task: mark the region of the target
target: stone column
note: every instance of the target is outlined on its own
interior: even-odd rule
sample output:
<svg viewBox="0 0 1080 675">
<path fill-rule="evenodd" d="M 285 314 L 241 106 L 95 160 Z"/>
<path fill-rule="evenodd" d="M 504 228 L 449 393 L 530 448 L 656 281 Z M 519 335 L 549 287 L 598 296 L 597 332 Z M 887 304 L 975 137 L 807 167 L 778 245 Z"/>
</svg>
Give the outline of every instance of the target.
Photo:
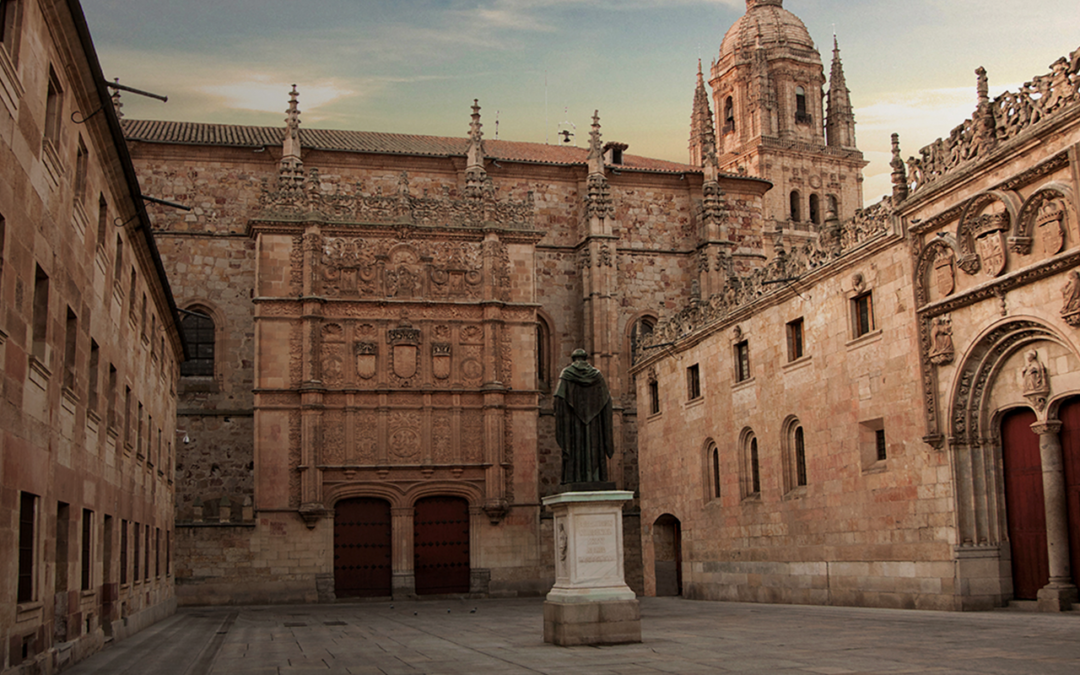
<svg viewBox="0 0 1080 675">
<path fill-rule="evenodd" d="M 414 508 L 410 507 L 391 508 L 392 546 L 392 593 L 394 598 L 415 597 L 414 554 Z"/>
<path fill-rule="evenodd" d="M 1038 435 L 1042 468 L 1050 579 L 1048 584 L 1038 592 L 1038 607 L 1040 611 L 1054 612 L 1071 610 L 1071 605 L 1077 601 L 1077 588 L 1071 581 L 1070 559 L 1063 457 L 1059 434 L 1062 424 L 1059 420 L 1034 423 L 1031 428 Z"/>
</svg>

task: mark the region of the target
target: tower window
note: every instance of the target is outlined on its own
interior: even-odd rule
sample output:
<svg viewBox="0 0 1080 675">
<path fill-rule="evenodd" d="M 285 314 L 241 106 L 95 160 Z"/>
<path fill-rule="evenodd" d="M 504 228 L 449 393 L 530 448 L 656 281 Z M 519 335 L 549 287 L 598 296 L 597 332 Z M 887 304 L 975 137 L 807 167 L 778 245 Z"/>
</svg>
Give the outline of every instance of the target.
<svg viewBox="0 0 1080 675">
<path fill-rule="evenodd" d="M 181 327 L 188 345 L 191 358 L 181 364 L 181 375 L 185 377 L 213 377 L 214 373 L 215 345 L 215 324 L 211 317 L 199 313 L 187 313 L 181 322 Z M 200 309 L 195 307 L 196 312 Z"/>
<path fill-rule="evenodd" d="M 801 194 L 797 191 L 792 191 L 790 194 L 790 219 L 794 222 L 801 222 Z"/>
<path fill-rule="evenodd" d="M 795 119 L 796 123 L 805 124 L 810 124 L 813 120 L 807 109 L 807 102 L 805 89 L 802 87 L 797 87 L 795 96 L 796 100 L 796 110 Z"/>
<path fill-rule="evenodd" d="M 727 134 L 735 132 L 735 123 L 733 98 L 729 96 L 725 101 L 723 133 Z"/>
<path fill-rule="evenodd" d="M 809 198 L 809 216 L 811 221 L 815 224 L 821 224 L 820 203 L 820 197 L 816 194 L 811 194 Z"/>
</svg>

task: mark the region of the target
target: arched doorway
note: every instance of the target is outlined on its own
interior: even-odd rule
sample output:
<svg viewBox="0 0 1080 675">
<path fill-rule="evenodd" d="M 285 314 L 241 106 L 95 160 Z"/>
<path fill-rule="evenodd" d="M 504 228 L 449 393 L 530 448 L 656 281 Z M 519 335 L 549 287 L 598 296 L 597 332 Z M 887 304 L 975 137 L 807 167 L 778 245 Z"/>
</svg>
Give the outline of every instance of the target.
<svg viewBox="0 0 1080 675">
<path fill-rule="evenodd" d="M 359 498 L 342 500 L 335 505 L 334 534 L 335 596 L 340 597 L 378 597 L 391 595 L 392 564 L 391 549 L 391 517 L 390 504 L 382 499 Z"/>
<path fill-rule="evenodd" d="M 1042 470 L 1038 437 L 1030 428 L 1036 421 L 1036 413 L 1026 408 L 1008 412 L 1002 419 L 1001 432 L 1008 534 L 1012 556 L 1013 597 L 1017 599 L 1037 599 L 1038 591 L 1049 582 L 1049 568 L 1045 509 Z"/>
<path fill-rule="evenodd" d="M 415 588 L 418 595 L 430 594 L 469 593 L 470 587 L 469 506 L 466 499 L 440 496 L 421 499 L 415 503 L 414 538 L 414 562 Z"/>
<path fill-rule="evenodd" d="M 1069 532 L 1072 582 L 1080 586 L 1080 398 L 1071 398 L 1059 408 L 1058 418 L 1062 423 L 1060 435 L 1064 464 L 1064 473 Z"/>
<path fill-rule="evenodd" d="M 653 538 L 656 597 L 682 596 L 681 526 L 680 521 L 672 515 L 666 514 L 656 520 L 653 526 Z"/>
</svg>

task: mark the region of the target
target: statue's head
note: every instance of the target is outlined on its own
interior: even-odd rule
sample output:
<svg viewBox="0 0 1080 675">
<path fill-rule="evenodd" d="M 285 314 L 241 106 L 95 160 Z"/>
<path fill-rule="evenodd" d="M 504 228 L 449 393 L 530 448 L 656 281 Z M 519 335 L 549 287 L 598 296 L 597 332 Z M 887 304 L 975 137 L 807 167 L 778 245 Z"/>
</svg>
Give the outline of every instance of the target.
<svg viewBox="0 0 1080 675">
<path fill-rule="evenodd" d="M 587 352 L 583 349 L 578 348 L 571 354 L 572 361 L 587 360 L 588 356 Z"/>
</svg>

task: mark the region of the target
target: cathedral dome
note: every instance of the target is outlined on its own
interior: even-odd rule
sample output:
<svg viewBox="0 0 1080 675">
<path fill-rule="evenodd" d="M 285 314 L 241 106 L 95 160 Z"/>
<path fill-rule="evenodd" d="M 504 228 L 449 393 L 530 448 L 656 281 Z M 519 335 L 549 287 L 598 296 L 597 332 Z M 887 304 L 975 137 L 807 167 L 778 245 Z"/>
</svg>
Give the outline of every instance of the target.
<svg viewBox="0 0 1080 675">
<path fill-rule="evenodd" d="M 797 16 L 783 8 L 783 0 L 746 0 L 747 11 L 728 31 L 723 40 L 720 51 L 720 60 L 740 49 L 753 49 L 760 43 L 761 47 L 780 46 L 788 46 L 807 49 L 816 52 L 816 48 L 807 28 Z"/>
</svg>

